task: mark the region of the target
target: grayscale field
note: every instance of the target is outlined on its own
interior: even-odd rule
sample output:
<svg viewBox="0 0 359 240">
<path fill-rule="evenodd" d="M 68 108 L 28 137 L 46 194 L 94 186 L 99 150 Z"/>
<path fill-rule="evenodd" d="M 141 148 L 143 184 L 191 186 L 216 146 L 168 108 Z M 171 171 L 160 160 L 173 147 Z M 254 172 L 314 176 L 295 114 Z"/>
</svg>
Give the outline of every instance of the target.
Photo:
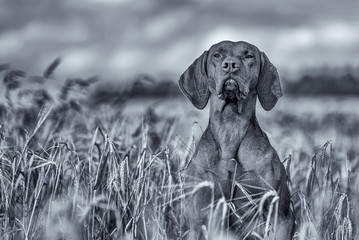
<svg viewBox="0 0 359 240">
<path fill-rule="evenodd" d="M 285 167 L 296 221 L 294 240 L 320 239 L 341 240 L 359 239 L 358 227 L 359 217 L 359 60 L 358 3 L 352 0 L 345 4 L 334 1 L 306 1 L 285 4 L 278 0 L 253 2 L 241 1 L 176 1 L 150 0 L 143 4 L 126 0 L 118 1 L 20 1 L 0 0 L 0 239 L 127 239 L 183 239 L 187 233 L 184 215 L 186 193 L 213 186 L 208 182 L 183 182 L 183 171 L 191 159 L 200 137 L 208 123 L 208 106 L 202 111 L 198 110 L 182 95 L 177 85 L 178 78 L 194 60 L 213 44 L 224 39 L 249 41 L 266 53 L 279 72 L 284 95 L 272 111 L 266 112 L 257 101 L 256 112 L 260 126 L 267 134 Z M 231 210 L 231 204 L 223 198 L 211 205 L 210 218 L 219 225 L 211 224 L 202 227 L 208 239 L 237 239 L 227 232 L 226 218 Z M 265 219 L 261 213 L 263 202 L 276 198 L 275 191 L 270 191 L 257 202 L 253 202 L 253 221 L 265 227 L 264 240 L 273 240 L 273 230 L 277 220 L 276 209 L 278 205 L 274 200 L 268 207 L 274 213 Z"/>
</svg>

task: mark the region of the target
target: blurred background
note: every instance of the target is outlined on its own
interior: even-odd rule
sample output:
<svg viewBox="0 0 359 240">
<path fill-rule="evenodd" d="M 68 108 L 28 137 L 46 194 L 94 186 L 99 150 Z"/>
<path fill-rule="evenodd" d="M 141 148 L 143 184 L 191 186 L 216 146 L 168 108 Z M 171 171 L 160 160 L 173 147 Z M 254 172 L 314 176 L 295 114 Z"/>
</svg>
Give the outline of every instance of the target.
<svg viewBox="0 0 359 240">
<path fill-rule="evenodd" d="M 63 78 L 75 75 L 85 76 L 100 75 L 105 78 L 124 82 L 138 74 L 149 74 L 156 78 L 169 78 L 176 80 L 192 61 L 213 44 L 226 39 L 235 41 L 242 40 L 252 43 L 257 46 L 268 55 L 283 77 L 296 78 L 304 72 L 329 73 L 341 74 L 347 72 L 359 74 L 359 16 L 357 12 L 359 5 L 357 0 L 349 0 L 344 3 L 332 0 L 321 0 L 317 1 L 305 0 L 297 2 L 280 0 L 268 1 L 264 0 L 250 1 L 173 0 L 147 0 L 141 3 L 129 0 L 86 0 L 76 1 L 64 0 L 60 1 L 50 0 L 0 0 L 0 63 L 11 62 L 17 67 L 33 73 L 41 71 L 56 57 L 62 57 L 63 61 L 57 74 Z"/>
<path fill-rule="evenodd" d="M 349 136 L 346 141 L 352 142 L 358 133 L 359 101 L 359 30 L 359 1 L 349 0 L 344 3 L 332 0 L 272 1 L 263 0 L 251 1 L 171 0 L 148 0 L 141 2 L 126 0 L 91 0 L 85 1 L 55 0 L 0 0 L 0 65 L 26 71 L 26 79 L 21 80 L 21 86 L 45 90 L 48 98 L 64 98 L 70 88 L 63 85 L 86 87 L 93 85 L 83 96 L 81 91 L 74 90 L 73 99 L 82 97 L 83 103 L 119 102 L 127 100 L 126 109 L 129 116 L 142 115 L 149 106 L 155 106 L 161 117 L 167 114 L 180 115 L 179 128 L 189 134 L 191 123 L 198 120 L 203 129 L 206 125 L 208 110 L 198 111 L 184 99 L 177 86 L 177 80 L 184 71 L 199 55 L 213 44 L 222 40 L 247 41 L 257 46 L 264 51 L 279 71 L 285 95 L 273 111 L 266 113 L 258 106 L 258 116 L 263 123 L 264 128 L 278 138 L 294 135 L 293 141 L 297 141 L 304 134 L 303 140 L 309 147 L 321 144 L 328 140 L 343 142 L 343 136 Z M 37 77 L 59 56 L 55 64 L 56 72 L 46 80 Z M 20 105 L 32 103 L 22 93 L 17 99 Z M 1 100 L 5 101 L 5 79 L 1 86 Z M 303 143 L 291 142 L 291 146 L 301 147 Z M 314 135 L 308 143 L 308 134 Z M 91 84 L 85 83 L 88 78 Z M 314 130 L 320 133 L 312 134 Z"/>
</svg>

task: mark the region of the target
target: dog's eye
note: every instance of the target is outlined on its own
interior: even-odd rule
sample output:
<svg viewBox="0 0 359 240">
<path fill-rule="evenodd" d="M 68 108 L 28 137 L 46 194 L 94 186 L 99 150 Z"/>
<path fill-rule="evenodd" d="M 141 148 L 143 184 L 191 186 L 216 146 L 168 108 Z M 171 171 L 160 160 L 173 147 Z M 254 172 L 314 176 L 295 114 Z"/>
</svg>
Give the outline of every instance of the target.
<svg viewBox="0 0 359 240">
<path fill-rule="evenodd" d="M 213 56 L 214 58 L 219 59 L 221 58 L 221 55 L 219 53 L 215 53 Z"/>
<path fill-rule="evenodd" d="M 249 54 L 244 57 L 247 59 L 253 59 L 254 57 L 255 56 Z"/>
</svg>

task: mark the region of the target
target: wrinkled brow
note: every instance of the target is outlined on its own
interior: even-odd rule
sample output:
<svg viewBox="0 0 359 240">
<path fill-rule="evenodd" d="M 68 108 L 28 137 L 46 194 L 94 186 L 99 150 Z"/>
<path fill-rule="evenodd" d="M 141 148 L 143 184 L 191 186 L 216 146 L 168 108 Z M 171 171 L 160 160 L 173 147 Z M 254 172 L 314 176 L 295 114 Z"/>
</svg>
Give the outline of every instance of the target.
<svg viewBox="0 0 359 240">
<path fill-rule="evenodd" d="M 216 49 L 213 49 L 213 52 L 220 52 L 221 53 L 228 52 L 228 49 L 227 49 L 223 47 L 220 47 Z"/>
</svg>

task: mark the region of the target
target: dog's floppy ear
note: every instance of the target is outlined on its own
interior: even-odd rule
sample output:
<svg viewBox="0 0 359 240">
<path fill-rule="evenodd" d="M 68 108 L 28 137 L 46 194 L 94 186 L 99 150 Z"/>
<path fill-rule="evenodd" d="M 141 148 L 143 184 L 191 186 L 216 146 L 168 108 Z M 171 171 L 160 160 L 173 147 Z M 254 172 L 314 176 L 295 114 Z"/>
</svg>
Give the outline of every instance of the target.
<svg viewBox="0 0 359 240">
<path fill-rule="evenodd" d="M 267 111 L 271 110 L 275 105 L 280 97 L 283 95 L 282 93 L 279 76 L 276 67 L 271 63 L 267 57 L 264 52 L 260 52 L 261 58 L 261 65 L 257 87 L 258 97 L 261 104 L 263 108 Z"/>
<path fill-rule="evenodd" d="M 207 104 L 209 98 L 209 94 L 208 79 L 206 65 L 207 65 L 208 51 L 205 51 L 200 57 L 195 60 L 181 76 L 179 80 L 179 86 L 181 90 L 184 94 L 192 103 L 195 107 L 199 109 L 203 109 Z"/>
</svg>

